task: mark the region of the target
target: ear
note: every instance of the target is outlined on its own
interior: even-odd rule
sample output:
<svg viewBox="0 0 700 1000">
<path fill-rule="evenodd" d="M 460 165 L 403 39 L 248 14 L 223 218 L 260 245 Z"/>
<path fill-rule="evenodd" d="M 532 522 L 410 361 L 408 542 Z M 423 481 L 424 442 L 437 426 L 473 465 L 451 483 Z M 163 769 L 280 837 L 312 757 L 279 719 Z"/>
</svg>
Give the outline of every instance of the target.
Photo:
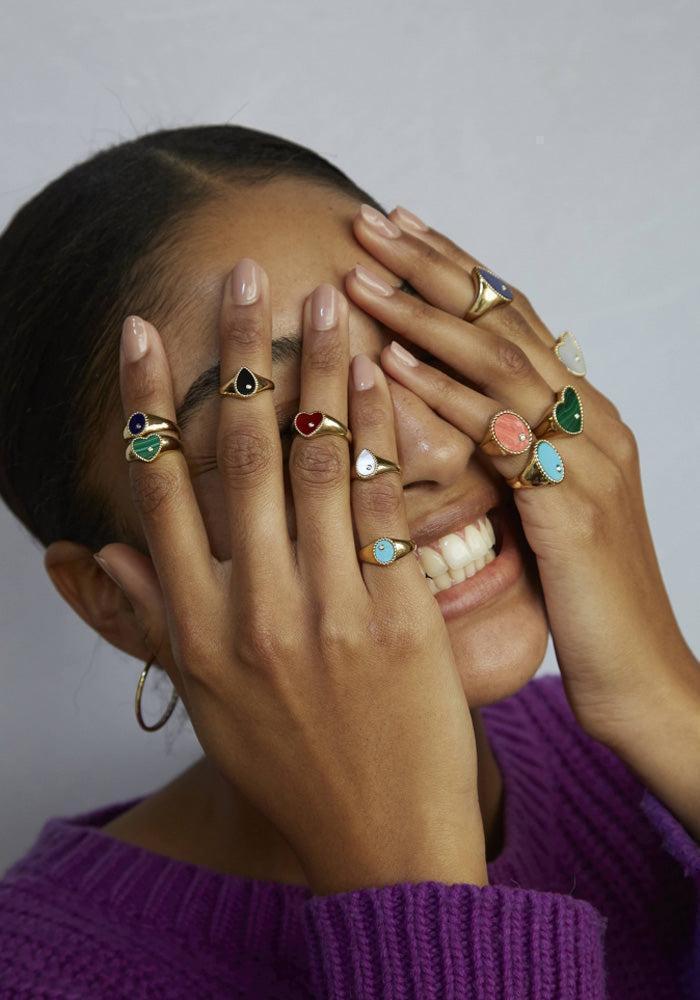
<svg viewBox="0 0 700 1000">
<path fill-rule="evenodd" d="M 47 548 L 44 557 L 45 568 L 56 589 L 79 616 L 108 642 L 132 656 L 146 661 L 155 649 L 148 640 L 149 625 L 148 614 L 141 602 L 133 598 L 102 569 L 88 547 L 65 539 L 51 543 Z M 139 552 L 134 554 L 145 560 Z"/>
</svg>

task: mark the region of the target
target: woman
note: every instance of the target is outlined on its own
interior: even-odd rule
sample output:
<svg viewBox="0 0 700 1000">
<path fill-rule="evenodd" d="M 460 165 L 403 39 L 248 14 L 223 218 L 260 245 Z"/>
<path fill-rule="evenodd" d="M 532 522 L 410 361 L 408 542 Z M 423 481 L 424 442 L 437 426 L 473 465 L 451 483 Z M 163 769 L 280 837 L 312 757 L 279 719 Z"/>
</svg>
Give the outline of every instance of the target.
<svg viewBox="0 0 700 1000">
<path fill-rule="evenodd" d="M 582 351 L 571 333 L 555 340 L 524 297 L 408 210 L 382 208 L 315 152 L 240 126 L 210 126 L 154 133 L 103 151 L 50 184 L 18 212 L 0 240 L 3 356 L 11 378 L 2 382 L 2 492 L 10 507 L 46 548 L 45 566 L 62 597 L 107 641 L 146 662 L 137 691 L 137 719 L 158 729 L 181 698 L 205 753 L 191 768 L 154 793 L 48 821 L 31 849 L 0 882 L 0 976 L 5 996 L 677 998 L 700 990 L 700 674 L 669 606 L 646 521 L 634 438 L 614 407 L 586 378 Z M 140 697 L 151 664 L 166 672 L 175 693 L 160 722 L 144 722 Z M 534 679 L 551 628 L 562 676 Z"/>
</svg>

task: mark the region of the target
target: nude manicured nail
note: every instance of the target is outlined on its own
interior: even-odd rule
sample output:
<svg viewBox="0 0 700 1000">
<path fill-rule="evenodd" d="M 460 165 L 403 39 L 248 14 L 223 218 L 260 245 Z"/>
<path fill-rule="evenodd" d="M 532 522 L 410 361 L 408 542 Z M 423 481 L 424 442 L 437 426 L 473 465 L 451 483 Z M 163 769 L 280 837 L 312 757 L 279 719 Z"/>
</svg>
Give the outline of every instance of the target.
<svg viewBox="0 0 700 1000">
<path fill-rule="evenodd" d="M 387 297 L 393 294 L 394 288 L 375 273 L 358 264 L 353 269 L 355 275 L 362 285 L 370 291 L 377 294 Z"/>
<path fill-rule="evenodd" d="M 396 206 L 394 212 L 400 222 L 408 228 L 420 232 L 427 232 L 429 228 L 418 216 L 406 209 L 400 206 Z"/>
<path fill-rule="evenodd" d="M 412 354 L 396 341 L 392 341 L 390 345 L 390 349 L 395 356 L 401 363 L 414 367 L 418 366 L 418 361 Z"/>
<path fill-rule="evenodd" d="M 358 354 L 353 357 L 352 362 L 352 372 L 353 382 L 356 389 L 362 391 L 369 389 L 375 384 L 375 365 L 366 354 Z"/>
<path fill-rule="evenodd" d="M 322 284 L 315 289 L 312 295 L 311 308 L 311 317 L 314 328 L 321 331 L 330 329 L 336 326 L 338 319 L 338 293 L 335 287 L 329 284 Z"/>
<path fill-rule="evenodd" d="M 261 277 L 260 270 L 256 262 L 249 258 L 243 258 L 236 263 L 230 277 L 232 301 L 237 305 L 246 305 L 254 303 L 259 297 L 261 289 Z"/>
<path fill-rule="evenodd" d="M 146 353 L 149 347 L 149 337 L 148 330 L 149 324 L 137 315 L 130 315 L 123 322 L 121 341 L 124 357 L 129 362 L 135 362 L 140 360 Z"/>
<path fill-rule="evenodd" d="M 373 228 L 380 235 L 391 238 L 396 238 L 401 235 L 401 231 L 399 227 L 380 212 L 375 209 L 371 206 L 366 204 L 361 205 L 360 213 L 365 222 Z"/>
</svg>

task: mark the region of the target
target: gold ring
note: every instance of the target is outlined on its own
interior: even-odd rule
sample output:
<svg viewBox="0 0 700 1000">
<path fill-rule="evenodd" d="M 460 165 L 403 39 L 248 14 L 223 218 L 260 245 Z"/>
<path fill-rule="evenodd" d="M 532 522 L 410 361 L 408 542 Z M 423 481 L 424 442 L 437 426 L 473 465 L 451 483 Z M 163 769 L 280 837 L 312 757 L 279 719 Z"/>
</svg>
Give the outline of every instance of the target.
<svg viewBox="0 0 700 1000">
<path fill-rule="evenodd" d="M 241 366 L 237 371 L 234 376 L 218 389 L 220 395 L 229 397 L 236 396 L 242 398 L 249 398 L 267 389 L 274 389 L 274 382 L 267 378 L 254 372 L 246 366 Z"/>
<path fill-rule="evenodd" d="M 500 277 L 478 265 L 473 268 L 471 273 L 475 288 L 475 298 L 471 305 L 464 314 L 464 319 L 470 321 L 474 320 L 496 306 L 513 301 L 513 291 Z"/>
<path fill-rule="evenodd" d="M 130 462 L 139 460 L 152 463 L 162 452 L 169 450 L 182 450 L 182 445 L 179 438 L 165 434 L 155 433 L 132 438 L 127 446 L 125 453 L 126 460 Z"/>
<path fill-rule="evenodd" d="M 411 540 L 397 539 L 384 536 L 376 539 L 373 543 L 369 543 L 358 550 L 358 556 L 361 561 L 381 566 L 386 566 L 416 549 L 416 543 Z"/>
<path fill-rule="evenodd" d="M 515 489 L 551 485 L 556 485 L 564 479 L 565 472 L 563 459 L 555 447 L 549 441 L 540 440 L 535 442 L 531 459 L 519 475 L 506 479 L 508 485 Z"/>
<path fill-rule="evenodd" d="M 134 437 L 153 432 L 167 431 L 176 436 L 180 434 L 180 429 L 176 423 L 167 418 L 141 411 L 134 411 L 130 416 L 123 430 L 123 438 L 128 440 Z"/>
<path fill-rule="evenodd" d="M 578 392 L 573 386 L 567 385 L 561 389 L 555 402 L 548 412 L 533 430 L 536 437 L 540 438 L 551 437 L 557 434 L 563 434 L 571 436 L 581 433 L 583 426 L 583 411 L 582 402 Z"/>
<path fill-rule="evenodd" d="M 326 434 L 338 434 L 351 441 L 352 435 L 349 429 L 340 421 L 320 411 L 309 412 L 301 411 L 294 416 L 293 427 L 301 436 L 306 438 Z"/>
<path fill-rule="evenodd" d="M 585 377 L 587 373 L 586 363 L 582 351 L 574 334 L 569 331 L 564 331 L 557 339 L 552 348 L 555 354 L 559 360 L 569 372 L 580 377 Z"/>
<path fill-rule="evenodd" d="M 500 410 L 491 417 L 487 431 L 483 439 L 480 443 L 480 447 L 487 455 L 518 455 L 528 451 L 533 441 L 533 432 L 526 420 L 514 411 L 510 410 Z"/>
<path fill-rule="evenodd" d="M 400 466 L 390 460 L 379 457 L 369 449 L 363 449 L 358 455 L 351 472 L 351 479 L 370 479 L 377 475 L 386 472 L 395 472 L 400 473 Z"/>
</svg>

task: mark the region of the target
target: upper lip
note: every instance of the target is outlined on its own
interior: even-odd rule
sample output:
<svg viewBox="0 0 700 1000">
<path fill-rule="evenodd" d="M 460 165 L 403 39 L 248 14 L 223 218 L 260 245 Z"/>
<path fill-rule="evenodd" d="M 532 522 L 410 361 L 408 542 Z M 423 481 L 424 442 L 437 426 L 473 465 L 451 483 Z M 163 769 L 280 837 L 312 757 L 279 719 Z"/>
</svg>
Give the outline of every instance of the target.
<svg viewBox="0 0 700 1000">
<path fill-rule="evenodd" d="M 467 495 L 461 497 L 437 511 L 433 511 L 411 525 L 411 538 L 418 546 L 428 544 L 440 537 L 450 533 L 461 527 L 474 521 L 498 504 L 501 498 L 495 483 L 486 482 Z"/>
</svg>

